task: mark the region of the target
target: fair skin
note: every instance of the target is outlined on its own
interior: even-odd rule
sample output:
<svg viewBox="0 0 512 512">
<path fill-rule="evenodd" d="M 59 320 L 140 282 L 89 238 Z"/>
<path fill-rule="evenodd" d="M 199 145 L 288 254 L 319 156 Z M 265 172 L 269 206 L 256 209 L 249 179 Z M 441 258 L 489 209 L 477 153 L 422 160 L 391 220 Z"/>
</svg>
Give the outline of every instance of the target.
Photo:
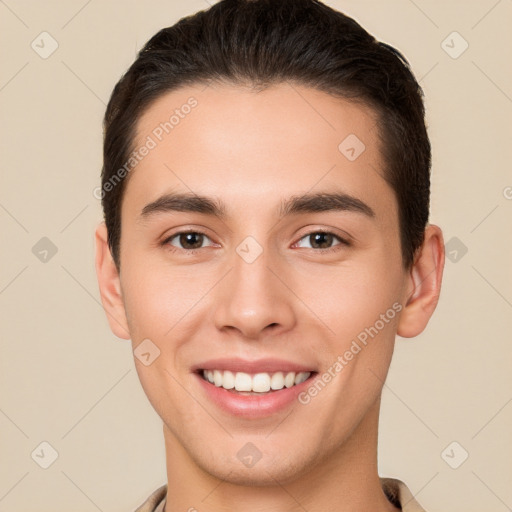
<svg viewBox="0 0 512 512">
<path fill-rule="evenodd" d="M 137 147 L 175 109 L 194 96 L 199 104 L 132 170 L 122 204 L 121 269 L 118 273 L 108 248 L 104 222 L 96 230 L 96 265 L 102 302 L 114 334 L 137 345 L 149 337 L 161 353 L 148 367 L 135 358 L 138 375 L 150 402 L 163 421 L 168 483 L 166 512 L 185 511 L 195 507 L 199 512 L 242 511 L 396 511 L 382 490 L 377 471 L 377 434 L 381 392 L 394 349 L 395 335 L 412 338 L 424 330 L 437 304 L 445 259 L 441 229 L 429 224 L 412 268 L 406 270 L 402 267 L 397 205 L 393 191 L 380 175 L 382 169 L 374 113 L 369 109 L 310 88 L 280 84 L 258 93 L 240 86 L 216 85 L 183 88 L 163 95 L 144 112 L 137 126 Z M 249 360 L 272 356 L 309 366 L 321 375 L 345 352 L 359 333 L 376 322 L 396 302 L 403 307 L 307 406 L 295 401 L 291 406 L 266 417 L 248 419 L 225 412 L 209 399 L 190 368 L 207 359 L 234 356 Z M 304 211 L 278 217 L 280 204 L 293 196 L 321 192 L 344 192 L 369 206 L 374 216 L 356 210 Z M 143 207 L 170 191 L 205 196 L 225 205 L 225 218 L 199 212 L 163 211 L 141 218 Z M 337 147 L 349 134 L 356 134 L 367 149 L 351 162 Z M 263 253 L 249 264 L 235 250 L 247 236 L 255 238 Z M 250 441 L 263 456 L 253 467 L 244 466 L 236 453 Z M 323 229 L 335 234 L 326 247 L 316 245 L 312 235 Z M 182 231 L 205 233 L 194 240 L 172 235 Z M 337 237 L 350 241 L 347 247 Z"/>
</svg>

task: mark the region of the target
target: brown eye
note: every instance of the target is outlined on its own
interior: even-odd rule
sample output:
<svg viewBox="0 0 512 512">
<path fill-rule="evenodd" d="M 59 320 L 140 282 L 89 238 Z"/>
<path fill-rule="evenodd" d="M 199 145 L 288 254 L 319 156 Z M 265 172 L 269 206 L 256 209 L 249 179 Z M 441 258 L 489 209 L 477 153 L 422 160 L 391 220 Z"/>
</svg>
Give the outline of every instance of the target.
<svg viewBox="0 0 512 512">
<path fill-rule="evenodd" d="M 196 249 L 202 246 L 203 239 L 203 235 L 199 233 L 183 233 L 179 235 L 179 241 L 183 248 L 188 249 Z"/>
<path fill-rule="evenodd" d="M 192 251 L 203 247 L 203 243 L 208 237 L 204 234 L 199 232 L 191 231 L 186 232 L 182 232 L 176 233 L 168 238 L 162 244 L 168 246 L 173 250 L 177 250 Z M 176 239 L 179 244 L 171 242 Z"/>
<path fill-rule="evenodd" d="M 320 232 L 318 233 L 310 234 L 309 237 L 312 248 L 322 248 L 322 249 L 330 247 L 333 241 L 333 235 L 329 233 Z"/>
<path fill-rule="evenodd" d="M 310 243 L 309 248 L 314 249 L 318 249 L 320 253 L 322 250 L 326 252 L 330 250 L 337 250 L 337 246 L 348 246 L 350 245 L 348 241 L 338 236 L 333 233 L 325 231 L 316 231 L 308 234 L 299 240 L 300 241 L 296 244 L 300 247 L 304 247 L 308 248 L 308 246 L 301 245 L 302 240 L 306 240 Z M 340 243 L 333 244 L 336 239 Z"/>
</svg>

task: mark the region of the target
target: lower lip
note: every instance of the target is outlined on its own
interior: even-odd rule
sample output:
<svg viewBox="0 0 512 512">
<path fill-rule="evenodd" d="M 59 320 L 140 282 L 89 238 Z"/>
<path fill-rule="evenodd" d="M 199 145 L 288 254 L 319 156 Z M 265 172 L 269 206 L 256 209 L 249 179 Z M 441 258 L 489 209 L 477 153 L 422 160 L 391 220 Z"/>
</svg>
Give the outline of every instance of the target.
<svg viewBox="0 0 512 512">
<path fill-rule="evenodd" d="M 297 398 L 299 394 L 312 384 L 313 380 L 318 374 L 313 372 L 306 381 L 288 388 L 263 394 L 242 395 L 227 390 L 222 387 L 218 387 L 202 378 L 197 372 L 195 376 L 211 401 L 212 401 L 219 407 L 232 415 L 251 419 L 267 417 L 280 411 L 291 405 Z"/>
</svg>

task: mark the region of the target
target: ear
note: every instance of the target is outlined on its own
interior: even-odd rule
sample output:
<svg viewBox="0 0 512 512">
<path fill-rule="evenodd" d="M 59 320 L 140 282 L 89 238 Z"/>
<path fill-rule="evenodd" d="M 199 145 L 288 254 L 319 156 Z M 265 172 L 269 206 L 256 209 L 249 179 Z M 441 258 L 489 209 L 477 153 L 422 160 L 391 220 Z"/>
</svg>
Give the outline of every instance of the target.
<svg viewBox="0 0 512 512">
<path fill-rule="evenodd" d="M 444 241 L 441 229 L 434 225 L 427 225 L 425 232 L 424 242 L 416 253 L 415 260 L 410 270 L 407 286 L 407 294 L 404 308 L 401 314 L 397 331 L 397 335 L 408 338 L 416 336 L 424 330 L 437 305 L 440 293 L 445 257 Z"/>
<path fill-rule="evenodd" d="M 105 222 L 102 222 L 97 228 L 95 233 L 96 251 L 96 258 L 95 263 L 102 304 L 106 314 L 112 332 L 118 337 L 124 339 L 130 339 L 130 335 L 121 290 L 119 274 L 112 257 L 110 249 L 108 245 L 107 230 Z"/>
</svg>

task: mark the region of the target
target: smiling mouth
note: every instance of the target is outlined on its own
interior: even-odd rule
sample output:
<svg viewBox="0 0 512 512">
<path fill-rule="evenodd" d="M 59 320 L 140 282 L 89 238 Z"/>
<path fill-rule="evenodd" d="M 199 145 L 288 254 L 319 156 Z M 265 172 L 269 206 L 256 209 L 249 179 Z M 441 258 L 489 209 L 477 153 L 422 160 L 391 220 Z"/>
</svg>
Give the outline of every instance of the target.
<svg viewBox="0 0 512 512">
<path fill-rule="evenodd" d="M 203 379 L 211 384 L 236 394 L 245 395 L 263 395 L 275 392 L 298 385 L 315 376 L 317 372 L 313 371 L 301 372 L 264 372 L 252 374 L 243 372 L 234 372 L 227 370 L 210 370 L 200 369 L 196 372 Z"/>
</svg>

